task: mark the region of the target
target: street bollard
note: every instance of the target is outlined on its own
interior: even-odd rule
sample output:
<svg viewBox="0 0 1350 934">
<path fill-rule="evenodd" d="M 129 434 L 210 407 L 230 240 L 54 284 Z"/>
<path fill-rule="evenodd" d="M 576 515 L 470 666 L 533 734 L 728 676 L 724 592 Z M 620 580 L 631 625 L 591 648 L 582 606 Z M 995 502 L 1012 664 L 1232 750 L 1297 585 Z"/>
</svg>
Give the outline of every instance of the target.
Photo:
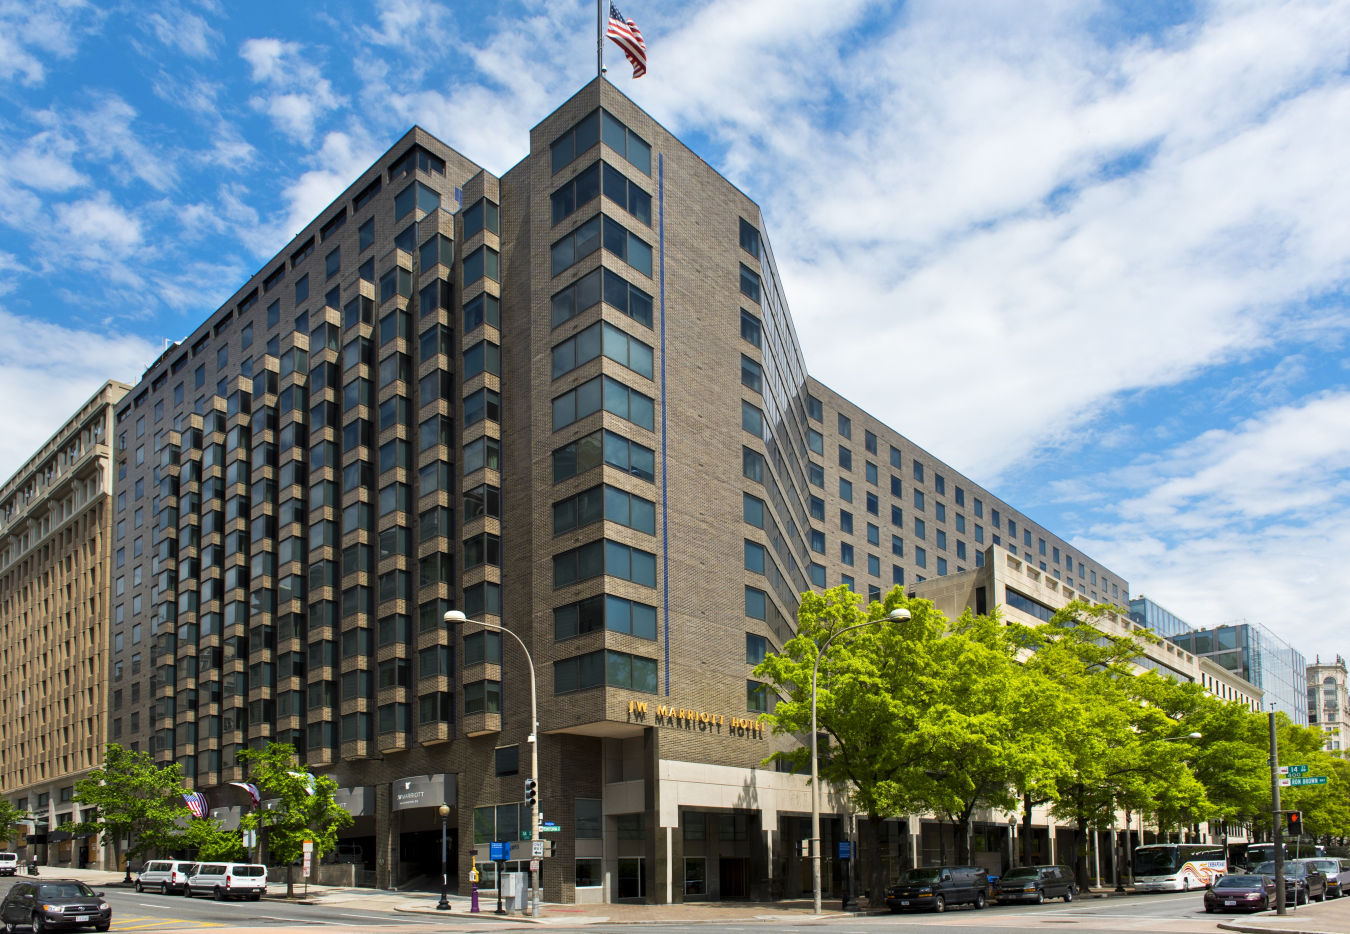
<svg viewBox="0 0 1350 934">
<path fill-rule="evenodd" d="M 470 872 L 471 886 L 471 904 L 470 913 L 480 913 L 478 887 L 479 874 L 476 867 Z"/>
</svg>

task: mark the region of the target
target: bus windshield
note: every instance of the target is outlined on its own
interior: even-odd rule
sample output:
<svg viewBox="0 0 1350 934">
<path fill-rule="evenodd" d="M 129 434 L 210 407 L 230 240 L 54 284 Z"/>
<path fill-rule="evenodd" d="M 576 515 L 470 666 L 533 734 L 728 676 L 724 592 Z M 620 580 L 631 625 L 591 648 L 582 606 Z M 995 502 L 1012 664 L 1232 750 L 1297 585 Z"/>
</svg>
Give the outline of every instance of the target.
<svg viewBox="0 0 1350 934">
<path fill-rule="evenodd" d="M 1139 848 L 1134 851 L 1134 872 L 1136 876 L 1149 876 L 1168 875 L 1176 872 L 1179 867 L 1177 846 L 1154 848 Z"/>
</svg>

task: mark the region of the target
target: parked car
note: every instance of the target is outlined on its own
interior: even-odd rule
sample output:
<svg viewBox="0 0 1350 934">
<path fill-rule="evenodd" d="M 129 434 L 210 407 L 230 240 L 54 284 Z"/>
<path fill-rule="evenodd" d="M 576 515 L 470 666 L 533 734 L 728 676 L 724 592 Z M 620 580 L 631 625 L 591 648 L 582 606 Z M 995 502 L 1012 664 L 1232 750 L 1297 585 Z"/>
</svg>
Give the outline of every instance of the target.
<svg viewBox="0 0 1350 934">
<path fill-rule="evenodd" d="M 187 880 L 198 864 L 190 861 L 170 860 L 153 860 L 143 866 L 135 885 L 136 892 L 158 889 L 160 894 L 171 894 L 185 890 Z"/>
<path fill-rule="evenodd" d="M 1308 865 L 1306 861 L 1286 861 L 1284 865 L 1284 873 L 1286 889 L 1286 903 L 1305 904 L 1314 899 L 1325 902 L 1327 891 L 1327 878 L 1321 871 Z M 1271 861 L 1260 863 L 1254 872 L 1274 878 L 1275 863 Z"/>
<path fill-rule="evenodd" d="M 18 855 L 12 852 L 0 852 L 0 875 L 5 875 L 12 876 L 16 874 L 19 866 Z"/>
<path fill-rule="evenodd" d="M 987 871 L 974 867 L 928 867 L 908 870 L 896 885 L 889 886 L 885 903 L 893 914 L 909 909 L 923 909 L 942 912 L 949 906 L 971 902 L 977 910 L 985 908 L 990 894 Z"/>
<path fill-rule="evenodd" d="M 1039 904 L 1050 898 L 1061 898 L 1070 903 L 1076 894 L 1076 885 L 1071 872 L 1067 867 L 1048 865 L 1011 868 L 1001 878 L 996 897 L 1000 905 L 1018 902 L 1027 902 Z"/>
<path fill-rule="evenodd" d="M 184 894 L 189 898 L 196 894 L 211 894 L 218 902 L 238 897 L 256 901 L 266 894 L 267 872 L 266 866 L 255 864 L 225 863 L 201 863 L 188 879 Z"/>
<path fill-rule="evenodd" d="M 83 883 L 75 880 L 52 880 L 40 882 L 20 881 L 14 884 L 0 904 L 0 917 L 8 934 L 13 934 L 19 926 L 30 927 L 34 934 L 91 927 L 100 932 L 108 932 L 112 916 L 111 907 L 103 898 L 103 892 L 96 892 Z"/>
<path fill-rule="evenodd" d="M 1226 910 L 1266 910 L 1275 904 L 1277 890 L 1272 876 L 1249 874 L 1229 874 L 1220 878 L 1204 893 L 1204 909 L 1210 913 Z"/>
<path fill-rule="evenodd" d="M 1340 897 L 1350 892 L 1350 859 L 1341 859 L 1326 857 L 1317 857 L 1300 861 L 1308 864 L 1320 871 L 1327 877 L 1327 892 L 1329 896 Z"/>
</svg>

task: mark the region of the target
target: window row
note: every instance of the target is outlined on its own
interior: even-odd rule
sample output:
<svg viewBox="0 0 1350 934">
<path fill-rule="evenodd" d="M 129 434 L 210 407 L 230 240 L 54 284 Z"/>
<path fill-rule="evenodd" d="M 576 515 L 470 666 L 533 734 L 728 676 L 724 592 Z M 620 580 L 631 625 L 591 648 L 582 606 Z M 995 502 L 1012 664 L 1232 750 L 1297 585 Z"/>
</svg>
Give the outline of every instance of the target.
<svg viewBox="0 0 1350 934">
<path fill-rule="evenodd" d="M 552 348 L 552 378 L 556 379 L 582 365 L 603 355 L 649 379 L 653 379 L 653 348 L 607 322 L 599 321 Z"/>
<path fill-rule="evenodd" d="M 552 401 L 552 423 L 554 432 L 603 409 L 650 431 L 654 429 L 654 399 L 639 392 L 608 376 L 596 376 Z"/>
<path fill-rule="evenodd" d="M 553 582 L 555 589 L 603 575 L 608 575 L 652 588 L 656 587 L 656 558 L 655 554 L 615 542 L 602 539 L 556 555 L 553 559 Z"/>
<path fill-rule="evenodd" d="M 658 693 L 658 666 L 656 660 L 612 650 L 602 650 L 554 662 L 554 694 L 563 694 L 604 685 L 611 687 L 653 694 Z"/>
<path fill-rule="evenodd" d="M 554 638 L 559 641 L 592 632 L 606 630 L 628 634 L 650 640 L 657 639 L 657 612 L 655 607 L 607 594 L 601 594 L 554 610 Z"/>
<path fill-rule="evenodd" d="M 606 520 L 651 535 L 655 535 L 655 503 L 608 485 L 601 485 L 578 493 L 553 505 L 553 534 L 557 535 L 601 521 Z"/>
<path fill-rule="evenodd" d="M 652 297 L 611 270 L 600 268 L 589 273 L 554 295 L 551 301 L 552 313 L 552 327 L 556 327 L 594 306 L 602 301 L 622 313 L 647 327 L 652 329 Z"/>
</svg>

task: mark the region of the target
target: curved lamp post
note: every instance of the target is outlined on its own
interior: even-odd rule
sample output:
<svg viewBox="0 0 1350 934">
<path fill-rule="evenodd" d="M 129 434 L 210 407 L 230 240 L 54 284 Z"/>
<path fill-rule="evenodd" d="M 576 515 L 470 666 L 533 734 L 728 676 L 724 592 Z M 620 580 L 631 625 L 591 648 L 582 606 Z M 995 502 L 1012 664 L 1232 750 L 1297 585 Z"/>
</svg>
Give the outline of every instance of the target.
<svg viewBox="0 0 1350 934">
<path fill-rule="evenodd" d="M 835 638 L 849 631 L 888 621 L 899 622 L 911 619 L 911 611 L 899 607 L 880 620 L 873 620 L 844 628 L 830 635 L 818 649 L 813 669 L 811 692 L 811 778 L 812 800 L 812 840 L 813 912 L 820 915 L 822 909 L 820 817 L 820 804 L 818 766 L 817 707 L 817 682 L 819 665 L 824 652 Z"/>
<path fill-rule="evenodd" d="M 499 625 L 474 620 L 486 628 L 509 634 L 519 643 L 526 656 L 531 679 L 531 728 L 527 740 L 531 748 L 531 775 L 538 790 L 538 735 L 537 687 L 535 669 L 529 649 L 516 633 Z M 542 872 L 536 873 L 532 869 L 530 882 L 533 898 L 532 916 L 539 917 L 541 913 L 541 892 L 540 879 Z M 531 808 L 531 843 L 540 839 L 539 804 L 537 793 Z M 444 621 L 449 624 L 470 622 L 464 613 L 458 610 L 450 610 L 444 613 Z M 502 883 L 498 880 L 499 893 Z"/>
</svg>

